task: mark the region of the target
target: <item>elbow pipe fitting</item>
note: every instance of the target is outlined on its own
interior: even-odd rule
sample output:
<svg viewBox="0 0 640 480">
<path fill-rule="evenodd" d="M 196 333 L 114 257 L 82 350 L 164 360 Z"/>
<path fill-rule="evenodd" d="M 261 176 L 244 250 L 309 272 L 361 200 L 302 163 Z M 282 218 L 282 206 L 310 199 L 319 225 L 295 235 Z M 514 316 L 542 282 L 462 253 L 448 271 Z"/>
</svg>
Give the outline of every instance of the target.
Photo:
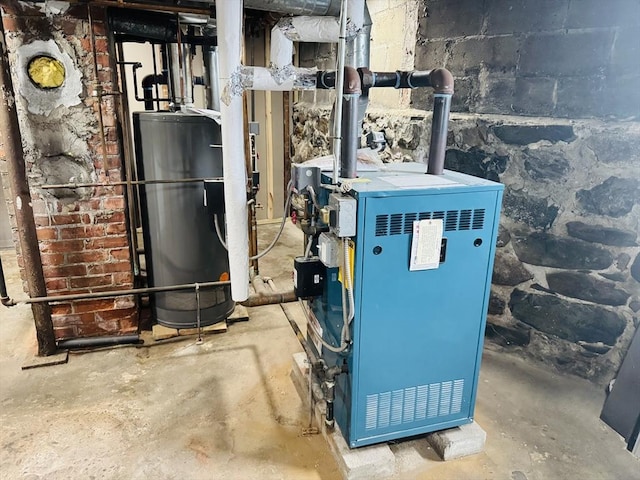
<svg viewBox="0 0 640 480">
<path fill-rule="evenodd" d="M 151 74 L 144 77 L 142 81 L 143 98 L 145 110 L 153 110 L 153 105 L 154 101 L 161 100 L 153 98 L 153 87 L 157 84 L 162 85 L 166 85 L 167 81 L 167 73 L 166 71 L 159 74 Z"/>
<path fill-rule="evenodd" d="M 440 68 L 441 69 L 436 69 L 429 72 L 429 76 L 430 86 L 434 89 L 434 93 L 438 94 L 449 95 L 453 95 L 454 91 L 454 79 L 452 74 L 446 69 Z"/>
<path fill-rule="evenodd" d="M 350 95 L 360 95 L 362 92 L 361 81 L 360 76 L 356 68 L 348 66 L 344 67 L 344 81 L 343 94 Z"/>
</svg>

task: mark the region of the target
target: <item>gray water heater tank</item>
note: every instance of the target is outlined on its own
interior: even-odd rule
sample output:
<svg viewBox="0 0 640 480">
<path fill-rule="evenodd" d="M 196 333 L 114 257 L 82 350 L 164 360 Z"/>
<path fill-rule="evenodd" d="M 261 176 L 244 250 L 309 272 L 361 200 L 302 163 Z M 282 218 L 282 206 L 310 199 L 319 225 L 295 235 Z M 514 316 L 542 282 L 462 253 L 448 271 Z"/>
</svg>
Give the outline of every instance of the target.
<svg viewBox="0 0 640 480">
<path fill-rule="evenodd" d="M 218 239 L 212 216 L 204 205 L 204 186 L 202 182 L 189 183 L 149 184 L 140 187 L 141 212 L 149 286 L 161 286 L 218 281 L 229 278 L 228 254 Z M 139 112 L 133 114 L 137 164 L 139 177 L 148 180 L 175 180 L 191 178 L 211 178 L 222 177 L 222 159 L 220 126 L 212 120 L 199 114 L 162 112 Z M 154 317 L 159 324 L 173 328 L 192 328 L 196 326 L 197 300 L 193 290 L 153 293 L 151 303 Z M 201 326 L 206 326 L 224 320 L 234 309 L 229 286 L 203 288 L 200 291 Z"/>
</svg>

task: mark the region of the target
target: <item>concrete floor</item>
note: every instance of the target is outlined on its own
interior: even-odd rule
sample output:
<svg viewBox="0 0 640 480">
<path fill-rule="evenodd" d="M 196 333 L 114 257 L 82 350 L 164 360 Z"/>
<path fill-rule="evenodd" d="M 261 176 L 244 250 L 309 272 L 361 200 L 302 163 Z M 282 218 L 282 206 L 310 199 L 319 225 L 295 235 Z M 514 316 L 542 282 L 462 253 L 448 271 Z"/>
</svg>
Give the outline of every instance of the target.
<svg viewBox="0 0 640 480">
<path fill-rule="evenodd" d="M 301 349 L 278 305 L 250 309 L 251 321 L 232 325 L 226 333 L 206 337 L 203 345 L 196 345 L 192 337 L 144 347 L 123 347 L 70 355 L 69 364 L 23 371 L 19 368 L 34 352 L 34 336 L 29 307 L 22 306 L 0 310 L 2 338 L 0 344 L 0 479 L 181 479 L 339 479 L 339 472 L 322 436 L 302 437 L 308 417 L 289 377 L 292 354 Z M 425 442 L 417 442 L 414 458 L 397 458 L 410 471 L 396 479 L 491 480 L 603 479 L 622 480 L 640 479 L 640 462 L 625 450 L 624 442 L 598 419 L 605 393 L 582 379 L 563 376 L 487 345 L 480 380 L 476 420 L 489 433 L 485 453 L 452 462 L 441 462 Z M 261 274 L 273 277 L 281 288 L 290 286 L 291 252 L 301 251 L 300 233 L 288 226 L 282 244 L 261 262 Z M 11 294 L 21 296 L 15 254 L 7 250 L 1 252 Z M 276 228 L 260 227 L 265 243 Z M 296 304 L 290 307 L 302 319 Z"/>
</svg>

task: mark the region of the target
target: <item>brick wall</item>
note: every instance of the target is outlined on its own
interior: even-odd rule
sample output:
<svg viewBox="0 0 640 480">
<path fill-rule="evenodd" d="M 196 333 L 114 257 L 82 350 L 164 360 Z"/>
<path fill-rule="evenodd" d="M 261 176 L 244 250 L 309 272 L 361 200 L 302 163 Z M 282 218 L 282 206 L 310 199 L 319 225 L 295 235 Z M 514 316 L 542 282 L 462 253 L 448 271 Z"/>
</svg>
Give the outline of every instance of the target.
<svg viewBox="0 0 640 480">
<path fill-rule="evenodd" d="M 133 278 L 126 220 L 126 203 L 122 186 L 92 188 L 45 190 L 42 185 L 75 182 L 101 182 L 122 180 L 122 158 L 116 95 L 103 96 L 101 102 L 105 140 L 104 149 L 100 131 L 98 99 L 91 94 L 99 84 L 105 92 L 117 92 L 114 61 L 106 30 L 104 9 L 92 7 L 97 68 L 95 72 L 87 9 L 85 5 L 74 6 L 61 13 L 43 12 L 37 8 L 17 4 L 3 7 L 2 15 L 10 56 L 20 124 L 42 261 L 48 294 L 57 295 L 133 288 Z M 54 329 L 57 339 L 131 332 L 137 330 L 137 306 L 132 296 L 105 299 L 52 303 Z M 42 99 L 25 85 L 25 79 L 18 74 L 22 64 L 21 56 L 32 43 L 54 41 L 53 52 L 71 59 L 66 72 L 68 84 L 74 74 L 82 81 L 77 96 L 64 94 L 65 102 L 50 105 L 42 111 L 49 98 Z"/>
<path fill-rule="evenodd" d="M 578 118 L 595 117 L 640 118 L 640 46 L 640 2 L 636 0 L 613 0 L 606 2 L 590 0 L 423 0 L 419 17 L 419 33 L 416 46 L 416 69 L 426 69 L 444 65 L 456 76 L 456 93 L 452 110 L 461 112 L 514 114 Z M 412 99 L 414 108 L 423 108 L 430 103 L 427 91 L 414 91 Z"/>
</svg>

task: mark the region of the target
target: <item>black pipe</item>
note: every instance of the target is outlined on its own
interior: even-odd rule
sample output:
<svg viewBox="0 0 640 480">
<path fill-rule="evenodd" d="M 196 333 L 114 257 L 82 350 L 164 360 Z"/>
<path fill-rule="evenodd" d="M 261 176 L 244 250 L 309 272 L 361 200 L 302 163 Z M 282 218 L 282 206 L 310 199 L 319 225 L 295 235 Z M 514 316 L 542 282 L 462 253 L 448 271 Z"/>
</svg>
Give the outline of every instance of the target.
<svg viewBox="0 0 640 480">
<path fill-rule="evenodd" d="M 137 344 L 141 343 L 140 338 L 138 334 L 130 334 L 126 335 L 103 336 L 62 340 L 58 342 L 58 348 L 61 349 L 87 348 L 98 347 L 112 346 L 130 344 Z"/>
<path fill-rule="evenodd" d="M 168 101 L 169 99 L 154 98 L 153 91 L 155 86 L 160 84 L 165 86 L 167 83 L 167 72 L 164 71 L 160 74 L 151 74 L 144 77 L 142 81 L 143 96 L 144 106 L 145 110 L 154 110 L 154 102 L 159 101 Z M 137 98 L 137 84 L 135 89 L 136 93 L 136 100 L 141 100 Z"/>
<path fill-rule="evenodd" d="M 0 257 L 0 300 L 2 304 L 7 307 L 15 306 L 15 302 L 8 296 L 8 293 L 2 264 L 2 260 Z"/>
<path fill-rule="evenodd" d="M 444 164 L 447 140 L 449 115 L 452 95 L 448 94 L 435 94 L 432 117 L 431 139 L 430 144 L 427 173 L 435 175 L 442 175 L 444 170 Z"/>
<path fill-rule="evenodd" d="M 343 104 L 342 113 L 342 135 L 340 162 L 340 178 L 347 178 L 351 179 L 357 177 L 357 151 L 360 139 L 358 119 L 359 109 L 359 98 L 362 91 L 360 79 L 357 70 L 351 67 L 345 67 L 345 79 L 342 100 Z"/>
<path fill-rule="evenodd" d="M 126 36 L 128 41 L 138 41 L 145 42 L 153 40 L 160 42 L 171 43 L 176 42 L 177 19 L 175 15 L 149 11 L 142 11 L 113 9 L 108 9 L 110 30 L 118 36 Z"/>
<path fill-rule="evenodd" d="M 362 67 L 357 69 L 361 82 L 361 88 L 366 91 L 367 89 L 375 87 L 390 87 L 398 89 L 431 87 L 436 90 L 440 87 L 450 89 L 446 93 L 453 93 L 453 79 L 447 70 L 441 69 L 422 71 L 372 72 L 367 68 Z M 319 71 L 316 75 L 316 87 L 320 89 L 328 89 L 335 88 L 335 84 L 336 78 L 335 71 Z"/>
</svg>

